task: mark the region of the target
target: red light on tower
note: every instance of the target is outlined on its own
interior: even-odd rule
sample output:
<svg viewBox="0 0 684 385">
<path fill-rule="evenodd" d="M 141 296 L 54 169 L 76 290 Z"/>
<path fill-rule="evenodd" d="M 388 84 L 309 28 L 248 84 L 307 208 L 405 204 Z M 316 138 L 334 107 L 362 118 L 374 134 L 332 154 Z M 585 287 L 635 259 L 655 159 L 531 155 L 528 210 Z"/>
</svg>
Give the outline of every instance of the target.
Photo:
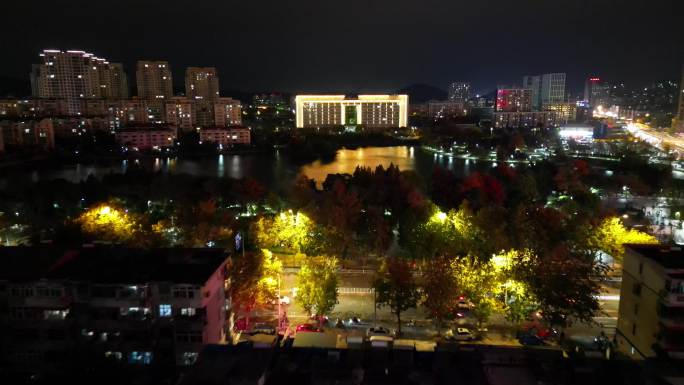
<svg viewBox="0 0 684 385">
<path fill-rule="evenodd" d="M 592 77 L 588 79 L 593 82 L 597 82 L 601 80 L 600 79 L 599 77 Z"/>
</svg>

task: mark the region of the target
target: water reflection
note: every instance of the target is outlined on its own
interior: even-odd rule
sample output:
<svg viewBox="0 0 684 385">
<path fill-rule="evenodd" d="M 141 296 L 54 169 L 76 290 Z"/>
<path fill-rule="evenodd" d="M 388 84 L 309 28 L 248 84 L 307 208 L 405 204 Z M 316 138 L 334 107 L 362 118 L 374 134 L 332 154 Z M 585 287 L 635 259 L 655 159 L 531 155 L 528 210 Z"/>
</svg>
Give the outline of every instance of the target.
<svg viewBox="0 0 684 385">
<path fill-rule="evenodd" d="M 233 155 L 231 158 L 231 165 L 229 177 L 237 179 L 242 178 L 245 174 L 242 164 L 241 160 L 241 156 L 237 155 Z"/>
<path fill-rule="evenodd" d="M 373 169 L 379 166 L 386 168 L 393 164 L 401 170 L 414 170 L 425 179 L 429 179 L 436 165 L 449 168 L 459 175 L 464 175 L 482 168 L 491 166 L 485 162 L 478 162 L 440 155 L 412 146 L 397 146 L 395 147 L 371 147 L 355 149 L 343 149 L 338 152 L 335 160 L 328 163 L 317 161 L 302 166 L 292 163 L 286 153 L 279 152 L 239 155 L 222 155 L 200 158 L 145 158 L 133 160 L 101 161 L 97 163 L 87 163 L 67 165 L 46 165 L 22 170 L 18 169 L 0 176 L 0 186 L 9 182 L 12 173 L 28 176 L 34 181 L 55 179 L 59 178 L 77 183 L 91 176 L 101 178 L 111 173 L 124 173 L 134 167 L 138 167 L 163 174 L 178 174 L 183 173 L 197 176 L 238 178 L 251 177 L 259 181 L 267 188 L 276 191 L 284 191 L 301 173 L 313 179 L 320 185 L 329 173 L 353 173 L 358 166 Z"/>
<path fill-rule="evenodd" d="M 354 149 L 343 149 L 338 151 L 335 161 L 328 163 L 324 163 L 319 160 L 302 167 L 300 172 L 310 178 L 315 180 L 319 184 L 323 182 L 328 174 L 343 173 L 352 174 L 357 167 L 364 167 L 374 169 L 379 166 L 386 168 L 393 164 L 401 170 L 415 170 L 415 162 L 412 153 L 412 147 L 396 146 L 398 147 L 374 147 Z"/>
<path fill-rule="evenodd" d="M 222 154 L 220 154 L 218 158 L 217 176 L 220 178 L 221 176 L 222 178 L 225 172 L 224 167 L 224 155 Z"/>
</svg>

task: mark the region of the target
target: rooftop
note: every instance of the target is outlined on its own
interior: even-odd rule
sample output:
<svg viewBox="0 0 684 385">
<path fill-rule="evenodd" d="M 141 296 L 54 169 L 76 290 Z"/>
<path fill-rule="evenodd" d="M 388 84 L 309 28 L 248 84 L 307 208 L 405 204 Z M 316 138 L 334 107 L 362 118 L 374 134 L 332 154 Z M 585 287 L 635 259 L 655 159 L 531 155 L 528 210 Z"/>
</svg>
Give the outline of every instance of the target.
<svg viewBox="0 0 684 385">
<path fill-rule="evenodd" d="M 650 259 L 658 263 L 668 269 L 684 269 L 684 250 L 680 247 L 673 247 L 661 245 L 639 245 L 633 244 L 631 245 L 626 245 L 626 248 L 642 256 Z"/>
<path fill-rule="evenodd" d="M 0 279 L 12 281 L 29 281 L 43 279 L 64 279 L 102 283 L 134 283 L 168 281 L 176 283 L 203 284 L 221 265 L 228 257 L 222 249 L 208 249 L 162 248 L 149 250 L 111 246 L 84 247 L 76 249 L 66 249 L 49 246 L 41 247 L 0 247 L 0 258 L 4 263 L 0 273 Z"/>
</svg>

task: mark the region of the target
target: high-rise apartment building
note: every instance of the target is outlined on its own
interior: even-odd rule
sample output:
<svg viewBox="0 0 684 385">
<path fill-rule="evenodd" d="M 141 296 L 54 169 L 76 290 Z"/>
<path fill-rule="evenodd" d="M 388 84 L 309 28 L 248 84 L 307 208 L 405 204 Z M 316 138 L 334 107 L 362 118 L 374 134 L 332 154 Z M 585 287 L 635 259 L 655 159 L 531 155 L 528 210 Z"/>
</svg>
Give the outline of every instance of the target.
<svg viewBox="0 0 684 385">
<path fill-rule="evenodd" d="M 241 118 L 242 114 L 240 101 L 235 100 L 231 98 L 218 98 L 214 104 L 214 124 L 219 127 L 224 127 L 240 125 L 242 123 Z"/>
<path fill-rule="evenodd" d="M 136 78 L 138 97 L 145 99 L 166 99 L 173 96 L 173 91 L 172 74 L 167 61 L 137 61 Z"/>
<path fill-rule="evenodd" d="M 96 57 L 92 54 L 82 51 L 76 51 L 44 50 L 40 55 L 44 62 L 32 66 L 31 79 L 33 96 L 39 98 L 62 99 L 66 100 L 66 115 L 81 115 L 81 99 L 100 98 L 128 98 L 128 91 L 127 80 L 121 64 L 111 63 L 104 59 Z"/>
<path fill-rule="evenodd" d="M 185 82 L 186 96 L 193 99 L 214 99 L 219 97 L 219 81 L 216 69 L 212 67 L 190 67 L 186 69 Z"/>
<path fill-rule="evenodd" d="M 584 100 L 588 102 L 590 106 L 595 108 L 600 105 L 605 107 L 609 107 L 610 101 L 610 85 L 606 82 L 602 82 L 599 77 L 590 77 L 585 81 Z"/>
<path fill-rule="evenodd" d="M 470 96 L 470 91 L 471 87 L 470 83 L 466 82 L 454 82 L 450 84 L 448 94 L 449 101 L 458 102 L 464 102 L 468 100 Z"/>
<path fill-rule="evenodd" d="M 565 93 L 566 73 L 550 73 L 541 75 L 527 76 L 523 77 L 523 88 L 531 89 L 531 98 L 532 108 L 536 110 L 542 110 L 548 105 L 553 105 L 565 102 Z"/>
<path fill-rule="evenodd" d="M 531 90 L 526 88 L 501 86 L 497 89 L 496 106 L 496 111 L 505 112 L 526 112 L 531 111 L 532 107 L 531 100 Z"/>
<path fill-rule="evenodd" d="M 121 63 L 108 63 L 104 65 L 105 70 L 100 71 L 100 83 L 101 97 L 108 99 L 123 99 L 128 98 L 129 94 L 128 87 L 128 80 Z"/>
<path fill-rule="evenodd" d="M 565 101 L 565 96 L 566 73 L 550 73 L 548 74 L 543 74 L 541 84 L 541 104 L 542 108 L 547 105 L 562 103 Z"/>
<path fill-rule="evenodd" d="M 631 245 L 625 248 L 616 338 L 618 350 L 634 358 L 652 358 L 657 356 L 678 359 L 684 358 L 684 253 L 680 247 L 671 247 L 659 245 Z"/>
<path fill-rule="evenodd" d="M 531 90 L 530 91 L 531 105 L 535 110 L 539 110 L 541 107 L 541 75 L 535 75 L 531 76 L 523 76 L 523 88 Z"/>
<path fill-rule="evenodd" d="M 334 127 L 339 126 L 356 126 L 360 125 L 371 129 L 376 128 L 385 128 L 406 127 L 408 118 L 408 95 L 360 95 L 356 98 L 348 98 L 344 95 L 297 95 L 295 99 L 296 109 L 296 128 Z"/>
<path fill-rule="evenodd" d="M 515 112 L 501 112 L 497 111 L 492 114 L 494 127 L 499 128 L 532 128 L 530 129 L 540 128 L 555 127 L 562 123 L 559 119 L 559 115 L 554 111 L 537 111 Z"/>
<path fill-rule="evenodd" d="M 177 132 L 188 132 L 194 128 L 196 121 L 195 117 L 193 113 L 195 109 L 194 109 L 192 100 L 184 97 L 173 97 L 166 101 L 165 106 L 166 115 L 165 122 L 177 130 Z"/>
</svg>

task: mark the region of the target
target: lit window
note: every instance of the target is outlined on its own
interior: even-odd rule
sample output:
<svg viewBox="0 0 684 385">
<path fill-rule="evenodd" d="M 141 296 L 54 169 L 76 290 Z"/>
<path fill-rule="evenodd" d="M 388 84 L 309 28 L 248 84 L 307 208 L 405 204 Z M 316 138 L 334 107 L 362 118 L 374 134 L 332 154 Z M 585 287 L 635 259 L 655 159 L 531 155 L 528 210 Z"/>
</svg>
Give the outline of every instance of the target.
<svg viewBox="0 0 684 385">
<path fill-rule="evenodd" d="M 183 365 L 189 366 L 194 364 L 197 359 L 198 355 L 198 353 L 194 352 L 184 352 L 183 355 Z"/>
<path fill-rule="evenodd" d="M 144 352 L 134 351 L 130 353 L 129 354 L 129 363 L 134 364 L 150 364 L 152 361 L 152 353 L 150 352 Z"/>
<path fill-rule="evenodd" d="M 49 320 L 61 320 L 65 319 L 69 312 L 68 308 L 67 310 L 45 310 L 44 313 L 44 319 Z"/>
<path fill-rule="evenodd" d="M 167 304 L 163 304 L 159 305 L 159 316 L 162 317 L 171 317 L 172 313 L 171 305 Z"/>
<path fill-rule="evenodd" d="M 117 360 L 121 360 L 122 358 L 122 353 L 117 351 L 106 351 L 105 353 L 105 357 L 108 358 L 113 358 Z"/>
<path fill-rule="evenodd" d="M 181 311 L 181 315 L 186 316 L 194 316 L 196 313 L 196 309 L 194 308 L 182 308 Z"/>
</svg>

